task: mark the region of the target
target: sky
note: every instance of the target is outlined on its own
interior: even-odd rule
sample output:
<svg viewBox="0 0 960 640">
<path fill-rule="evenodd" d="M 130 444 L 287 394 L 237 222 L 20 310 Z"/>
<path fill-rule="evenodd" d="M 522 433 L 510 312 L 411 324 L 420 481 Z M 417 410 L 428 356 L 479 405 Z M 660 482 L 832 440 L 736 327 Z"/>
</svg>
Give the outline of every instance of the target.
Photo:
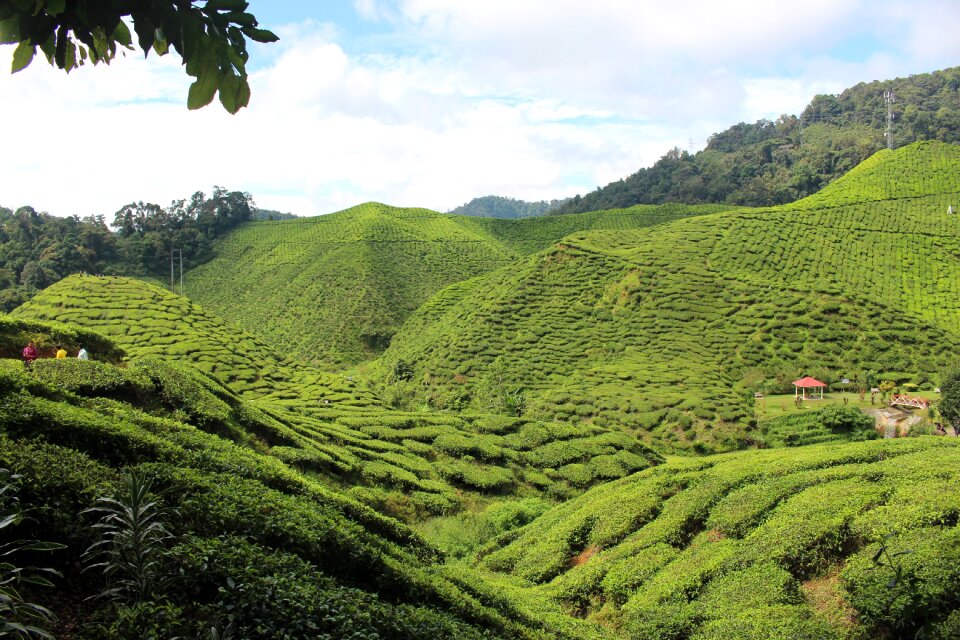
<svg viewBox="0 0 960 640">
<path fill-rule="evenodd" d="M 281 39 L 277 44 L 250 46 L 251 105 L 232 117 L 216 103 L 195 112 L 185 108 L 189 82 L 178 58 L 130 53 L 107 66 L 83 67 L 66 75 L 39 58 L 21 73 L 0 72 L 0 107 L 4 128 L 0 158 L 0 207 L 30 206 L 57 216 L 103 214 L 109 222 L 124 204 L 141 201 L 163 205 L 215 186 L 250 192 L 258 206 L 304 216 L 325 214 L 369 201 L 447 211 L 482 195 L 497 195 L 537 202 L 583 194 L 647 167 L 673 147 L 697 152 L 711 135 L 734 124 L 800 113 L 815 94 L 837 93 L 858 83 L 925 73 L 960 64 L 960 6 L 956 0 L 727 0 L 288 0 L 251 0 L 250 11 Z M 0 69 L 9 70 L 14 46 L 0 45 Z"/>
</svg>

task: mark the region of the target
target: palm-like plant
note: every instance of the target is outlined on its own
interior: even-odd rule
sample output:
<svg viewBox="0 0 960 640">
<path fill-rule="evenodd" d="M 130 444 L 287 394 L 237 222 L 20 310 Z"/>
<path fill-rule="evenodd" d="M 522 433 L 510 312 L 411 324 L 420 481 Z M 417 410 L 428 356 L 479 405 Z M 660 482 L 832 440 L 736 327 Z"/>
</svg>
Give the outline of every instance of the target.
<svg viewBox="0 0 960 640">
<path fill-rule="evenodd" d="M 166 543 L 173 537 L 165 521 L 172 512 L 151 494 L 152 480 L 140 471 L 125 472 L 122 492 L 115 497 L 100 497 L 96 505 L 83 513 L 99 514 L 101 519 L 93 526 L 100 532 L 100 540 L 91 545 L 84 553 L 84 559 L 88 562 L 87 569 L 100 568 L 107 580 L 107 589 L 98 595 L 112 599 L 139 602 L 148 600 L 169 581 L 163 569 L 163 562 L 168 553 Z"/>
<path fill-rule="evenodd" d="M 20 591 L 21 585 L 48 587 L 53 586 L 48 577 L 59 576 L 58 572 L 50 568 L 20 567 L 15 564 L 15 556 L 22 552 L 51 551 L 64 548 L 60 544 L 36 541 L 19 540 L 0 544 L 0 638 L 51 638 L 55 637 L 44 628 L 55 620 L 55 616 L 50 610 L 38 604 L 26 601 Z M 0 468 L 0 537 L 4 536 L 5 530 L 22 522 L 23 518 L 12 482 L 17 477 L 10 475 L 8 470 Z"/>
</svg>

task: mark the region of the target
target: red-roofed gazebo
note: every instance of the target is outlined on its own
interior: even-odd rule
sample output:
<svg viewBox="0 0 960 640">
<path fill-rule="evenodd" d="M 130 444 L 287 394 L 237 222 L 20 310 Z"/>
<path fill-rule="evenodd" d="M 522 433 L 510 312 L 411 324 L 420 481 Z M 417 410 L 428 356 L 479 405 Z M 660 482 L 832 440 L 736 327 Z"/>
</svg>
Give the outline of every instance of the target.
<svg viewBox="0 0 960 640">
<path fill-rule="evenodd" d="M 820 399 L 823 399 L 824 388 L 826 387 L 826 383 L 820 381 L 810 376 L 806 376 L 792 383 L 795 387 L 795 397 L 802 393 L 802 398 L 806 400 L 805 390 L 808 388 L 820 388 Z"/>
</svg>

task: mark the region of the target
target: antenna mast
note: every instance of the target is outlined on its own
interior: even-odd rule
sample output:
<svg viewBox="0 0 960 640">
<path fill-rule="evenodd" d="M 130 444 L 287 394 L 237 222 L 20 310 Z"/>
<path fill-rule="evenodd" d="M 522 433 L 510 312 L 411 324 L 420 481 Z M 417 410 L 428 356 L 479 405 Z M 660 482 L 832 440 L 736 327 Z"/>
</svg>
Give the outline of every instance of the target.
<svg viewBox="0 0 960 640">
<path fill-rule="evenodd" d="M 884 99 L 887 109 L 885 137 L 888 149 L 893 149 L 893 119 L 894 121 L 893 105 L 895 101 L 895 93 L 891 90 L 886 90 L 884 93 Z"/>
</svg>

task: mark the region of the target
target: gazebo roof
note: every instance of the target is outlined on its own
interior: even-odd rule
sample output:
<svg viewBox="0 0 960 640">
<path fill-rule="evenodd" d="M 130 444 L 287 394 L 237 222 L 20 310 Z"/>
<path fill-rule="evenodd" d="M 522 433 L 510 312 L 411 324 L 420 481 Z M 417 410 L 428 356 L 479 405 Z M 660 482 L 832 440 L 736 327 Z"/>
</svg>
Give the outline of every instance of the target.
<svg viewBox="0 0 960 640">
<path fill-rule="evenodd" d="M 826 383 L 820 381 L 810 376 L 807 376 L 798 380 L 797 380 L 792 383 L 794 386 L 807 388 L 814 387 L 827 387 Z"/>
</svg>

